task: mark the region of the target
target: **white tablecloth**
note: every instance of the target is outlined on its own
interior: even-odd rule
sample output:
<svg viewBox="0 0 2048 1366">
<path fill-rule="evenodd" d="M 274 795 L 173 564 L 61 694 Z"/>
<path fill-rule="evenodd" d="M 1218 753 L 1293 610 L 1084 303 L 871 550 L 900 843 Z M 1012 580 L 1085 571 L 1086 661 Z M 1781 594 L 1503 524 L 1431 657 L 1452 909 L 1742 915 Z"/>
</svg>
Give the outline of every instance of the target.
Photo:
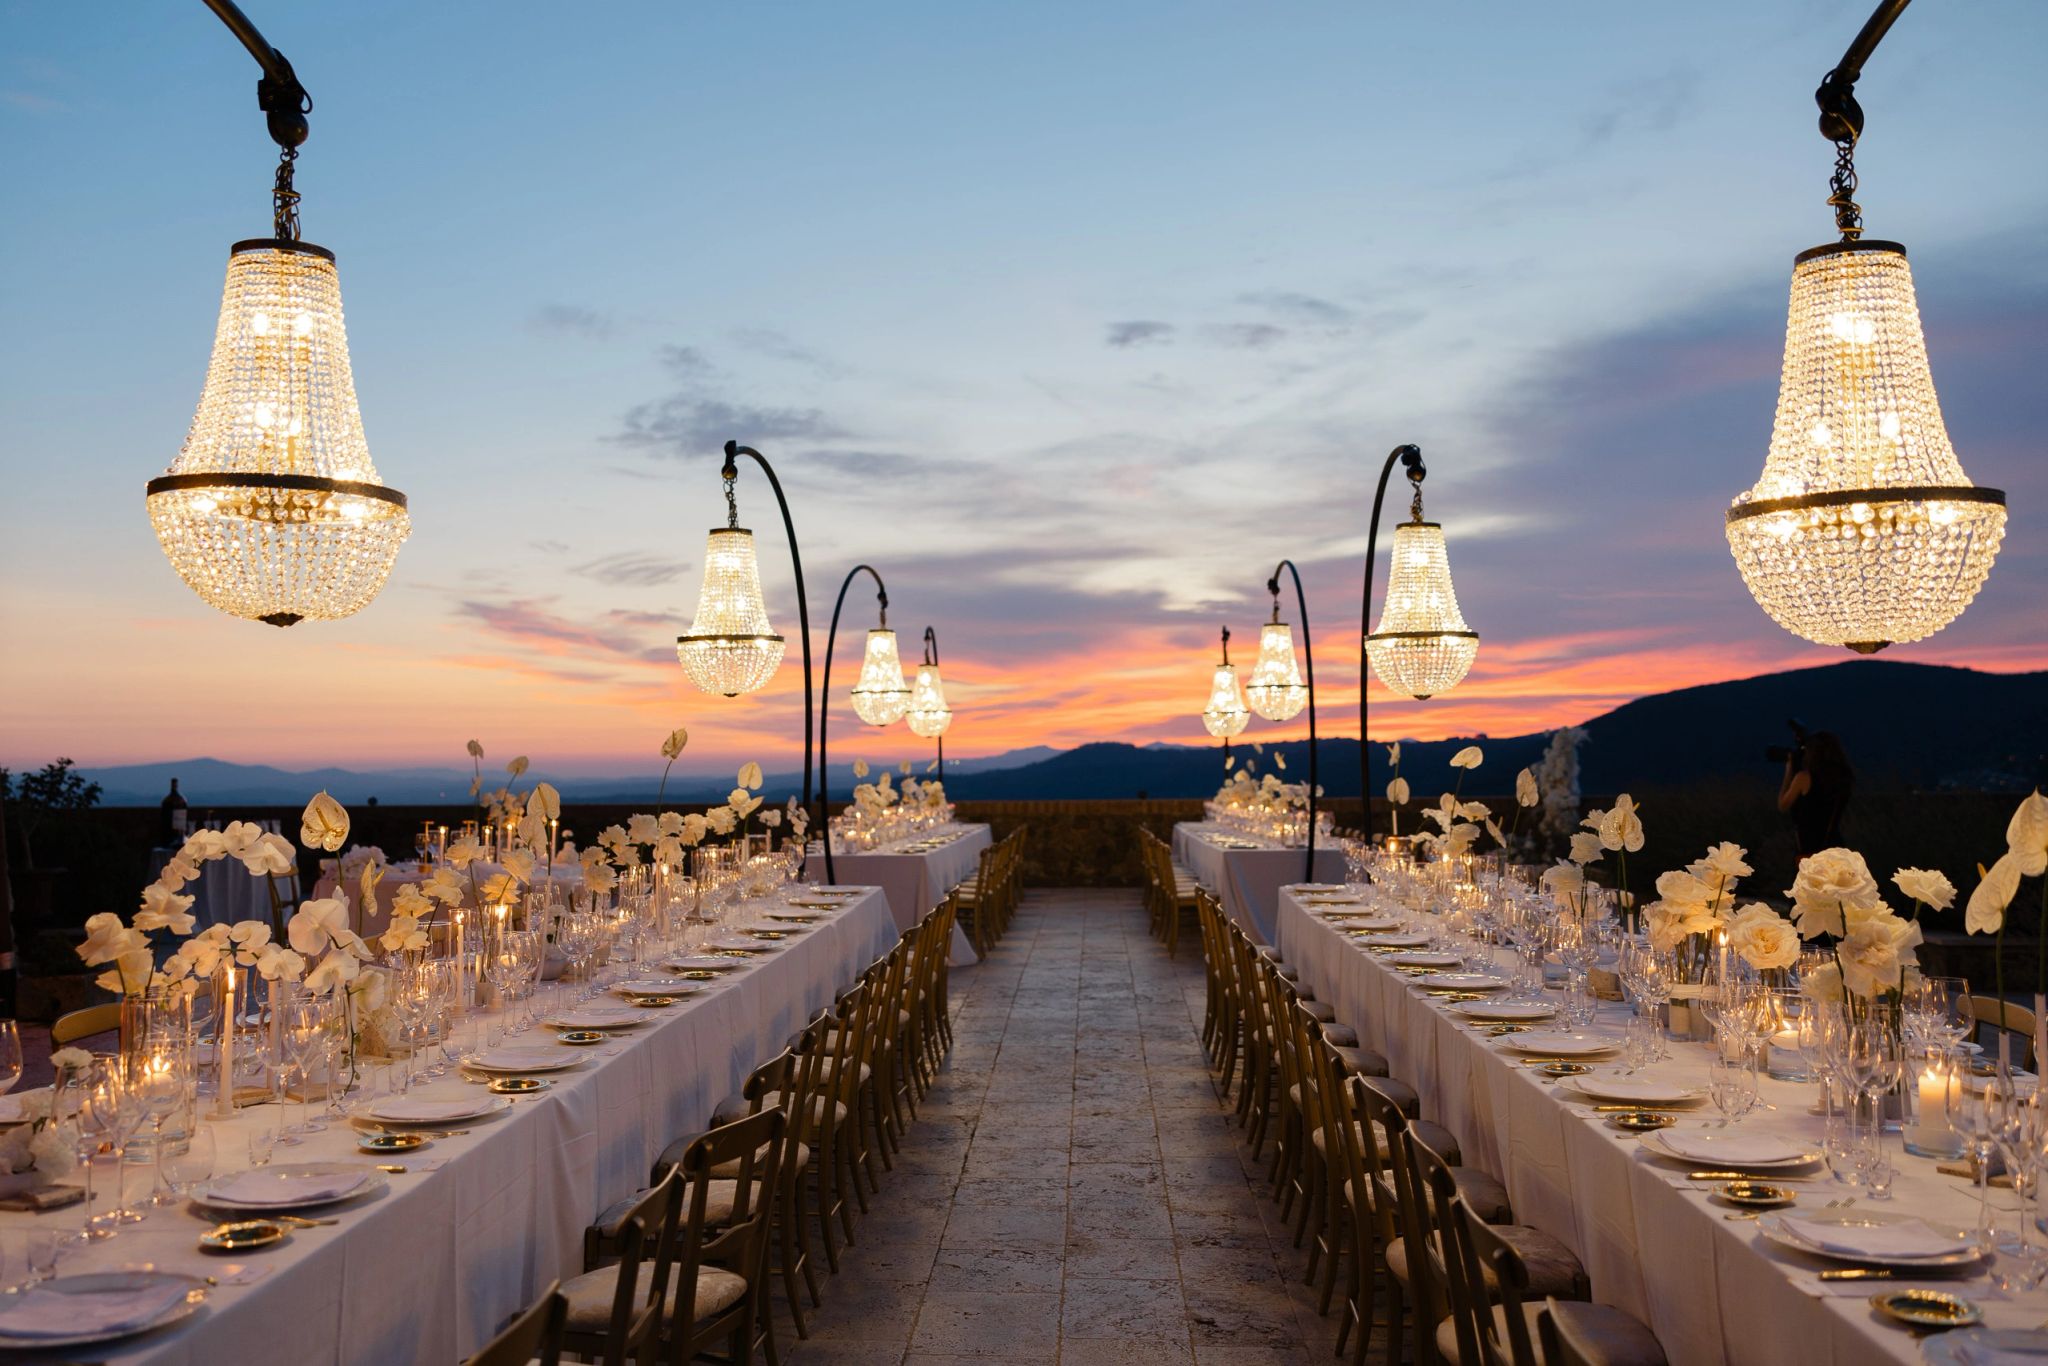
<svg viewBox="0 0 2048 1366">
<path fill-rule="evenodd" d="M 1815 1273 L 1829 1264 L 1783 1252 L 1762 1238 L 1753 1221 L 1729 1221 L 1728 1211 L 1685 1183 L 1686 1168 L 1654 1160 L 1626 1135 L 1481 1036 L 1283 891 L 1279 905 L 1277 949 L 1312 991 L 1389 1061 L 1391 1074 L 1418 1087 L 1424 1115 L 1447 1126 L 1460 1141 L 1464 1160 L 1505 1180 L 1517 1219 L 1559 1237 L 1583 1260 L 1597 1300 L 1628 1310 L 1653 1328 L 1674 1366 L 1857 1366 L 1877 1359 L 1916 1362 L 1921 1359 L 1915 1337 L 1878 1316 L 1867 1301 L 1884 1283 L 1821 1283 Z M 1891 1137 L 1896 1176 L 1890 1201 L 1827 1180 L 1794 1183 L 1806 1211 L 1851 1195 L 1873 1210 L 1907 1211 L 1947 1224 L 1975 1227 L 1977 1198 L 1966 1181 L 1936 1173 L 1933 1160 L 1904 1155 Z M 1818 1150 L 1822 1121 L 1808 1112 L 1818 1093 L 1814 1085 L 1763 1081 L 1760 1098 L 1777 1109 L 1753 1111 L 1739 1126 L 1742 1133 L 1798 1135 Z M 2048 1313 L 2048 1289 L 2007 1298 L 1981 1276 L 1950 1287 L 1980 1305 L 1992 1328 L 2034 1328 Z M 1710 1050 L 1704 1045 L 1672 1043 L 1673 1061 L 1657 1065 L 1657 1075 L 1704 1087 Z M 1619 1030 L 1625 1006 L 1604 1003 L 1596 1028 Z M 1993 1197 L 2012 1210 L 2010 1191 Z M 1710 1110 L 1691 1124 L 1719 1118 Z"/>
<path fill-rule="evenodd" d="M 272 918 L 269 878 L 251 875 L 241 861 L 226 857 L 202 864 L 199 877 L 181 890 L 195 898 L 192 909 L 197 928 L 256 919 L 268 924 Z M 159 850 L 152 853 L 149 876 L 152 883 L 169 861 L 171 851 Z M 295 876 L 285 874 L 278 881 L 280 895 L 288 902 L 295 898 Z"/>
<path fill-rule="evenodd" d="M 1262 942 L 1274 943 L 1276 898 L 1281 885 L 1304 881 L 1305 851 L 1301 847 L 1287 848 L 1271 844 L 1251 849 L 1227 848 L 1215 842 L 1215 835 L 1227 834 L 1236 839 L 1249 838 L 1207 823 L 1181 822 L 1173 827 L 1172 850 L 1174 858 L 1194 875 L 1198 883 L 1219 896 L 1225 912 Z M 1342 850 L 1319 845 L 1316 851 L 1313 881 L 1339 883 L 1347 874 Z"/>
<path fill-rule="evenodd" d="M 704 1127 L 714 1106 L 899 937 L 881 896 L 870 894 L 727 979 L 650 1018 L 612 1057 L 610 1046 L 587 1050 L 578 1069 L 556 1075 L 556 1087 L 459 1137 L 435 1141 L 400 1161 L 447 1159 L 441 1170 L 392 1175 L 388 1192 L 337 1213 L 341 1225 L 296 1231 L 284 1244 L 225 1262 L 198 1253 L 195 1238 L 209 1223 L 182 1209 L 166 1209 L 63 1263 L 65 1274 L 151 1261 L 160 1269 L 223 1277 L 229 1263 L 268 1269 L 254 1285 L 216 1287 L 205 1310 L 183 1326 L 126 1343 L 51 1353 L 51 1359 L 213 1366 L 236 1362 L 446 1366 L 472 1352 L 551 1280 L 580 1272 L 582 1231 L 599 1210 L 643 1184 L 654 1157 L 672 1138 Z M 275 1162 L 379 1159 L 354 1153 L 352 1130 L 338 1127 L 276 1152 Z M 249 1112 L 216 1126 L 219 1172 L 246 1166 L 246 1134 L 257 1118 Z M 74 1229 L 80 1213 L 77 1206 L 44 1215 L 0 1214 L 0 1235 L 30 1226 Z M 475 1097 L 481 1088 L 450 1076 L 417 1092 L 429 1098 Z M 149 1172 L 139 1167 L 131 1179 L 139 1189 Z"/>
<path fill-rule="evenodd" d="M 945 899 L 956 886 L 977 872 L 981 852 L 993 845 L 990 825 L 957 823 L 933 829 L 904 842 L 912 843 L 953 833 L 951 842 L 927 852 L 910 852 L 895 846 L 860 852 L 833 852 L 834 874 L 839 885 L 881 887 L 900 930 L 908 930 Z M 971 965 L 979 960 L 963 929 L 956 924 L 950 961 L 955 966 Z M 825 864 L 821 850 L 806 859 L 807 876 L 823 881 Z"/>
</svg>

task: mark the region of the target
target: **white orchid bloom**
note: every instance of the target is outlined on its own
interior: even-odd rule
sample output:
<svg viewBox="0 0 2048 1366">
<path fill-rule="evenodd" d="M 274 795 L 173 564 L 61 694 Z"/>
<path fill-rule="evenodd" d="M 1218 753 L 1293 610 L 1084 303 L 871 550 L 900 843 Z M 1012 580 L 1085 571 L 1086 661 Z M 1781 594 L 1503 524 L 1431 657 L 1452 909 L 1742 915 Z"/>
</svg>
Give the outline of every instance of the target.
<svg viewBox="0 0 2048 1366">
<path fill-rule="evenodd" d="M 140 907 L 134 916 L 134 929 L 143 932 L 166 928 L 179 935 L 189 935 L 194 927 L 194 917 L 188 912 L 195 900 L 194 896 L 178 894 L 160 884 L 153 884 L 143 890 Z"/>
<path fill-rule="evenodd" d="M 138 993 L 146 988 L 154 970 L 154 955 L 147 947 L 140 947 L 124 951 L 111 960 L 114 966 L 97 978 L 95 984 L 103 989 L 124 994 Z"/>
<path fill-rule="evenodd" d="M 259 976 L 268 981 L 298 981 L 306 974 L 307 960 L 299 953 L 283 945 L 272 943 L 267 945 L 259 952 L 254 966 Z M 346 956 L 330 954 L 330 958 Z"/>
<path fill-rule="evenodd" d="M 356 959 L 348 955 L 330 953 L 320 961 L 304 979 L 306 990 L 317 995 L 329 994 L 340 988 L 344 988 L 356 977 L 361 967 Z"/>
<path fill-rule="evenodd" d="M 130 928 L 114 913 L 98 913 L 85 922 L 86 939 L 75 951 L 87 966 L 96 966 L 116 960 L 120 955 L 146 946 L 146 939 L 140 932 Z"/>
<path fill-rule="evenodd" d="M 1388 756 L 1388 761 L 1390 765 L 1398 766 L 1401 761 L 1401 743 L 1397 741 L 1387 746 Z"/>
<path fill-rule="evenodd" d="M 303 955 L 309 956 L 320 953 L 354 935 L 348 925 L 348 911 L 345 903 L 336 897 L 303 901 L 287 925 L 287 939 L 293 949 Z"/>
<path fill-rule="evenodd" d="M 252 876 L 279 876 L 289 874 L 296 867 L 296 854 L 290 842 L 278 834 L 259 832 L 259 837 L 236 855 Z"/>
</svg>

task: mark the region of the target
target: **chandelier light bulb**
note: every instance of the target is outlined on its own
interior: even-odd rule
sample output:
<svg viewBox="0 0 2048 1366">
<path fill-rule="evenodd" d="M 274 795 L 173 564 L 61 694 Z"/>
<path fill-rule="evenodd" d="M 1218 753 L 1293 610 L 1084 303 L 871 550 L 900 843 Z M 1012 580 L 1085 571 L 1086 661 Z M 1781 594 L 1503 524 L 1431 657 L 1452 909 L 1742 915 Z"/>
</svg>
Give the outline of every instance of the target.
<svg viewBox="0 0 2048 1366">
<path fill-rule="evenodd" d="M 903 717 L 911 705 L 911 692 L 906 684 L 895 632 L 885 626 L 869 630 L 861 672 L 850 693 L 854 709 L 864 722 L 878 726 L 886 726 Z"/>
<path fill-rule="evenodd" d="M 1309 691 L 1304 683 L 1291 636 L 1291 625 L 1275 621 L 1262 626 L 1259 653 L 1244 692 L 1252 710 L 1268 721 L 1287 721 L 1300 713 L 1307 703 Z"/>
<path fill-rule="evenodd" d="M 1984 584 L 2002 541 L 2007 516 L 2003 492 L 1972 486 L 1951 446 L 1935 393 L 1906 252 L 1898 243 L 1858 239 L 1816 248 L 1795 258 L 1780 394 L 1767 458 L 1760 480 L 1736 499 L 1726 514 L 1726 538 L 1748 588 L 1767 613 L 1787 630 L 1809 640 L 1865 653 L 1932 635 L 1960 615 Z"/>
<path fill-rule="evenodd" d="M 166 472 L 146 485 L 148 512 L 163 550 L 180 577 L 207 602 L 227 614 L 279 626 L 347 617 L 367 605 L 381 589 L 411 528 L 406 497 L 382 483 L 368 451 L 353 381 L 334 256 L 325 249 L 293 239 L 237 242 L 231 250 L 216 337 L 201 397 L 184 446 Z"/>
<path fill-rule="evenodd" d="M 1214 737 L 1227 739 L 1242 733 L 1248 725 L 1250 714 L 1235 666 L 1226 663 L 1216 666 L 1207 703 L 1201 715 L 1205 728 Z"/>
<path fill-rule="evenodd" d="M 952 715 L 945 695 L 939 665 L 925 664 L 919 668 L 912 690 L 906 721 L 912 732 L 920 738 L 935 739 L 943 735 L 949 727 Z"/>
<path fill-rule="evenodd" d="M 1364 640 L 1375 673 L 1389 689 L 1420 700 L 1447 692 L 1463 679 L 1476 657 L 1478 637 L 1463 618 L 1452 581 L 1441 525 L 1416 519 L 1395 527 L 1390 578 L 1378 626 Z"/>
<path fill-rule="evenodd" d="M 730 697 L 763 688 L 784 659 L 785 639 L 774 631 L 765 609 L 753 534 L 748 528 L 728 527 L 709 531 L 699 603 L 689 633 L 677 638 L 677 656 L 694 685 L 706 692 Z"/>
</svg>

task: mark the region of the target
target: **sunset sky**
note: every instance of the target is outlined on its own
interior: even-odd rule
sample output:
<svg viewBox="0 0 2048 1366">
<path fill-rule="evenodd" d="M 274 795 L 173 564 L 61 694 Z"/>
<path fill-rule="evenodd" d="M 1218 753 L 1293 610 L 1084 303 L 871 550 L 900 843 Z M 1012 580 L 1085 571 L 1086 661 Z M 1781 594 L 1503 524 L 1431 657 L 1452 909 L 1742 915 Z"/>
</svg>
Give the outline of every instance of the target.
<svg viewBox="0 0 2048 1366">
<path fill-rule="evenodd" d="M 768 693 L 729 702 L 691 690 L 672 652 L 694 611 L 705 529 L 723 522 L 717 450 L 731 436 L 770 455 L 794 505 L 819 649 L 840 578 L 860 560 L 882 570 L 907 659 L 936 626 L 956 714 L 949 755 L 1110 739 L 1206 742 L 1198 716 L 1222 623 L 1251 651 L 1274 561 L 1292 556 L 1307 579 L 1326 732 L 1356 734 L 1359 595 L 1372 479 L 1390 446 L 1419 442 L 1479 661 L 1462 688 L 1424 704 L 1374 693 L 1374 738 L 1527 731 L 1580 720 L 1648 691 L 1848 658 L 1787 636 L 1749 599 L 1722 537 L 1722 510 L 1760 471 L 1770 431 L 1792 255 L 1833 238 L 1811 91 L 1867 14 L 1867 0 L 1456 6 L 1337 3 L 707 4 L 255 0 L 247 7 L 316 99 L 298 175 L 305 237 L 337 252 L 361 411 L 381 475 L 411 497 L 415 530 L 382 597 L 351 621 L 277 629 L 218 616 L 178 581 L 150 532 L 142 486 L 176 455 L 200 391 L 230 242 L 267 234 L 273 150 L 254 102 L 257 67 L 197 1 L 92 8 L 0 0 L 0 764 L 111 764 L 201 756 L 294 767 L 465 764 L 465 739 L 565 775 L 657 770 L 660 737 L 688 724 L 690 768 L 796 761 L 795 595 L 771 495 L 751 467 L 738 491 L 791 658 Z M 1863 78 L 1862 200 L 1870 234 L 1909 246 L 1949 433 L 1971 478 L 2009 491 L 2008 540 L 1984 593 L 1956 626 L 1887 657 L 2009 670 L 2048 667 L 2047 181 L 2040 175 L 2048 5 L 1980 0 L 1911 8 Z M 834 741 L 882 759 L 924 751 L 905 731 L 860 735 L 844 700 L 874 597 L 857 584 L 842 624 Z"/>
</svg>

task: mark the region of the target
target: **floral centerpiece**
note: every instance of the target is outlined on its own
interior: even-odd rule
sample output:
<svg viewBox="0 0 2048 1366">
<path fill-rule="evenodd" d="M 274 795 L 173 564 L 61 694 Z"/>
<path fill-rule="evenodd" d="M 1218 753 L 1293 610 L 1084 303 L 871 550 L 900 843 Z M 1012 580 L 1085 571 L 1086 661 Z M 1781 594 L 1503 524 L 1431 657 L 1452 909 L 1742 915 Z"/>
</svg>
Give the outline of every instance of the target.
<svg viewBox="0 0 2048 1366">
<path fill-rule="evenodd" d="M 71 1136 L 61 1128 L 66 1114 L 65 1098 L 69 1086 L 92 1066 L 93 1058 L 88 1051 L 73 1046 L 55 1050 L 49 1058 L 55 1074 L 51 1088 L 22 1094 L 17 1109 L 24 1122 L 0 1132 L 0 1193 L 12 1195 L 42 1187 L 76 1168 L 76 1152 Z"/>
</svg>

